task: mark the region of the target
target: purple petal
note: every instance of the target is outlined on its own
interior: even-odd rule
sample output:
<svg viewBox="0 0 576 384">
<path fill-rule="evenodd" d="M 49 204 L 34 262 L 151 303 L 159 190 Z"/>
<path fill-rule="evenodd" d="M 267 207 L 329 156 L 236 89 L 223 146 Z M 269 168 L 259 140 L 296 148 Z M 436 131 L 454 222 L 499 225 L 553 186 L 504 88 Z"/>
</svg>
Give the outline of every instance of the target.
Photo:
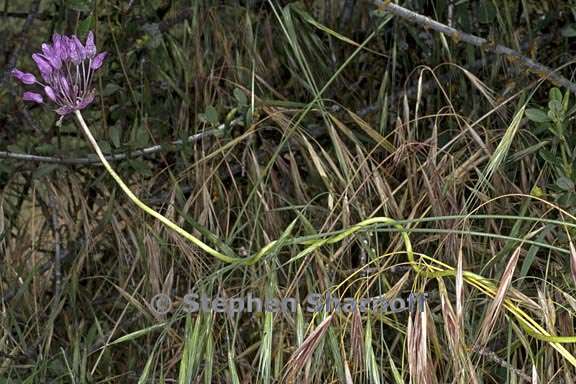
<svg viewBox="0 0 576 384">
<path fill-rule="evenodd" d="M 69 52 L 66 37 L 58 34 L 54 34 L 53 36 L 54 46 L 57 53 L 62 61 L 65 61 L 69 59 Z"/>
<path fill-rule="evenodd" d="M 92 31 L 89 31 L 86 40 L 85 48 L 87 55 L 88 58 L 94 58 L 97 52 L 96 46 L 94 42 L 94 35 Z"/>
<path fill-rule="evenodd" d="M 101 52 L 100 54 L 96 55 L 96 56 L 92 61 L 91 66 L 90 66 L 92 70 L 96 70 L 100 68 L 102 65 L 107 55 L 107 52 Z"/>
<path fill-rule="evenodd" d="M 58 44 L 58 42 L 61 42 L 62 37 L 63 36 L 57 33 L 54 33 L 52 37 L 53 46 L 56 47 Z"/>
<path fill-rule="evenodd" d="M 72 113 L 74 110 L 72 107 L 68 106 L 64 106 L 55 110 L 57 114 L 61 115 L 62 116 Z"/>
<path fill-rule="evenodd" d="M 30 85 L 34 84 L 36 81 L 36 79 L 34 75 L 30 73 L 25 73 L 17 69 L 13 69 L 11 72 L 12 77 L 13 76 L 21 82 L 25 84 Z"/>
<path fill-rule="evenodd" d="M 34 60 L 38 67 L 44 79 L 47 80 L 47 77 L 51 74 L 53 69 L 51 65 L 48 61 L 38 54 L 34 54 L 33 53 L 32 58 Z"/>
<path fill-rule="evenodd" d="M 77 47 L 73 39 L 67 36 L 63 36 L 65 43 L 68 56 L 72 61 L 75 65 L 77 65 L 82 61 L 80 57 L 80 52 L 78 52 Z"/>
<path fill-rule="evenodd" d="M 48 57 L 51 56 L 52 52 L 52 46 L 46 43 L 44 43 L 41 45 L 44 56 Z"/>
<path fill-rule="evenodd" d="M 90 91 L 88 95 L 81 100 L 77 105 L 78 109 L 80 109 L 80 110 L 85 108 L 93 102 L 94 98 L 94 90 Z"/>
<path fill-rule="evenodd" d="M 68 54 L 71 55 L 71 52 L 75 51 L 75 49 L 76 47 L 72 38 L 68 36 L 64 35 L 63 38 L 64 42 L 65 40 L 66 47 L 68 51 Z"/>
<path fill-rule="evenodd" d="M 38 103 L 43 103 L 43 98 L 39 93 L 31 92 L 28 91 L 23 93 L 23 100 L 28 101 L 30 101 Z"/>
<path fill-rule="evenodd" d="M 77 36 L 73 35 L 72 38 L 73 43 L 75 47 L 79 62 L 86 59 L 86 50 L 80 41 Z M 74 63 L 77 64 L 79 63 Z"/>
<path fill-rule="evenodd" d="M 42 50 L 44 54 L 45 59 L 47 59 L 47 60 L 54 69 L 60 69 L 61 67 L 61 61 L 60 56 L 56 51 L 54 47 L 48 44 L 44 43 L 43 45 L 42 43 Z"/>
<path fill-rule="evenodd" d="M 49 99 L 53 101 L 54 102 L 58 101 L 57 100 L 54 90 L 50 87 L 45 85 L 44 90 Z"/>
<path fill-rule="evenodd" d="M 74 43 L 78 48 L 78 49 L 84 53 L 85 52 L 85 48 L 83 44 L 82 44 L 80 40 L 76 35 L 72 35 L 72 40 L 73 38 Z"/>
</svg>

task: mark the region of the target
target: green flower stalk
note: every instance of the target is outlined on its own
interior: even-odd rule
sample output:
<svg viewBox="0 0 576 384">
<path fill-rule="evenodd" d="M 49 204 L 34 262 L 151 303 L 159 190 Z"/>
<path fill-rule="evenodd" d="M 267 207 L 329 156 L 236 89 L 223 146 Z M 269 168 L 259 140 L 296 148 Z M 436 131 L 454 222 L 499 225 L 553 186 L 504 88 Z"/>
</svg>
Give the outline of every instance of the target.
<svg viewBox="0 0 576 384">
<path fill-rule="evenodd" d="M 395 227 L 402 237 L 408 262 L 416 274 L 427 279 L 455 278 L 459 272 L 454 268 L 436 259 L 413 251 L 409 236 L 409 229 L 405 228 L 396 220 L 385 217 L 375 217 L 364 220 L 331 236 L 320 236 L 314 239 L 289 241 L 296 220 L 290 224 L 279 239 L 268 243 L 258 253 L 246 258 L 241 258 L 224 254 L 211 247 L 141 201 L 129 188 L 108 162 L 82 116 L 81 111 L 94 101 L 94 90 L 91 86 L 93 75 L 102 65 L 107 52 L 97 53 L 94 36 L 90 31 L 84 46 L 76 36 L 53 35 L 52 44 L 42 44 L 42 53 L 37 53 L 32 56 L 40 71 L 44 83 L 39 82 L 33 74 L 14 69 L 11 74 L 25 85 L 39 85 L 50 102 L 56 106 L 55 112 L 64 117 L 73 113 L 83 132 L 107 171 L 124 192 L 139 208 L 194 244 L 210 255 L 226 263 L 248 265 L 254 264 L 264 256 L 272 253 L 287 243 L 306 245 L 306 248 L 288 261 L 293 262 L 324 246 L 336 243 L 370 227 L 383 225 Z M 505 309 L 516 317 L 519 324 L 526 333 L 542 341 L 548 342 L 576 368 L 576 357 L 560 343 L 576 343 L 576 336 L 555 336 L 542 327 L 510 298 L 505 297 L 502 302 Z M 499 294 L 498 284 L 479 275 L 463 270 L 460 278 L 486 295 L 493 298 Z M 25 101 L 43 104 L 45 99 L 41 93 L 27 91 L 22 95 Z M 419 255 L 419 260 L 415 260 L 415 255 Z"/>
<path fill-rule="evenodd" d="M 250 263 L 250 258 L 245 259 L 226 255 L 211 247 L 141 201 L 130 189 L 122 179 L 114 170 L 103 154 L 101 149 L 84 120 L 81 111 L 94 101 L 95 90 L 91 86 L 92 79 L 95 71 L 101 68 L 106 57 L 106 52 L 98 53 L 94 40 L 94 34 L 90 31 L 87 36 L 84 46 L 76 35 L 66 36 L 55 34 L 52 39 L 52 44 L 46 43 L 42 44 L 42 52 L 31 55 L 37 65 L 44 83 L 38 81 L 32 73 L 26 73 L 14 68 L 11 73 L 16 79 L 26 85 L 37 85 L 41 87 L 49 102 L 56 107 L 55 112 L 63 118 L 68 115 L 74 114 L 83 132 L 107 171 L 128 197 L 142 210 L 160 221 L 169 228 L 187 239 L 207 253 L 224 262 L 231 263 Z M 41 93 L 26 91 L 23 95 L 23 100 L 41 104 L 45 102 Z"/>
<path fill-rule="evenodd" d="M 80 111 L 76 109 L 75 116 L 81 127 L 83 132 L 98 156 L 105 168 L 128 197 L 132 201 L 145 212 L 157 219 L 174 231 L 184 237 L 209 254 L 224 262 L 231 263 L 240 263 L 246 260 L 228 256 L 214 249 L 179 226 L 175 223 L 153 209 L 140 200 L 129 188 L 111 166 L 105 157 L 87 125 Z"/>
</svg>

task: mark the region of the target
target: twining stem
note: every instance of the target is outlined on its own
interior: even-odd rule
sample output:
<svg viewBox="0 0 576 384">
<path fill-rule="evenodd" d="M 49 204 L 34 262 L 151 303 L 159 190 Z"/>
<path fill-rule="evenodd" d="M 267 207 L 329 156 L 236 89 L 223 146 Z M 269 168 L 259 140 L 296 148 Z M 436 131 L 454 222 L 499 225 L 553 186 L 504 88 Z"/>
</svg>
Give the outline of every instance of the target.
<svg viewBox="0 0 576 384">
<path fill-rule="evenodd" d="M 305 241 L 301 244 L 309 244 L 306 248 L 289 261 L 294 261 L 325 245 L 337 243 L 359 231 L 368 227 L 379 224 L 385 224 L 393 226 L 400 232 L 406 251 L 409 263 L 416 273 L 422 277 L 431 278 L 456 277 L 456 269 L 428 256 L 422 255 L 420 260 L 416 262 L 409 235 L 409 229 L 405 228 L 396 220 L 386 217 L 374 217 L 358 223 L 339 233 L 320 240 Z M 79 111 L 75 111 L 75 115 L 84 133 L 106 169 L 129 198 L 140 208 L 211 255 L 224 262 L 235 264 L 252 265 L 272 251 L 275 247 L 283 245 L 281 239 L 270 242 L 255 254 L 247 258 L 232 257 L 221 253 L 203 242 L 164 216 L 149 207 L 139 199 L 134 194 L 113 169 L 105 157 Z M 548 342 L 574 366 L 576 366 L 576 358 L 559 343 L 576 343 L 576 336 L 554 336 L 549 333 L 526 313 L 506 297 L 504 301 L 504 306 L 515 315 L 521 326 L 528 334 L 540 340 Z M 463 278 L 466 282 L 493 298 L 497 292 L 495 284 L 481 276 L 464 270 Z M 424 260 L 440 265 L 422 264 Z"/>
<path fill-rule="evenodd" d="M 224 262 L 237 264 L 241 263 L 245 263 L 249 261 L 248 259 L 239 258 L 226 255 L 214 249 L 179 226 L 164 216 L 148 206 L 137 197 L 124 182 L 120 176 L 113 169 L 102 152 L 97 142 L 91 133 L 79 110 L 75 110 L 75 115 L 84 133 L 107 171 L 114 179 L 128 197 L 140 208 L 147 213 L 160 221 L 175 232 L 181 235 L 209 254 Z"/>
</svg>

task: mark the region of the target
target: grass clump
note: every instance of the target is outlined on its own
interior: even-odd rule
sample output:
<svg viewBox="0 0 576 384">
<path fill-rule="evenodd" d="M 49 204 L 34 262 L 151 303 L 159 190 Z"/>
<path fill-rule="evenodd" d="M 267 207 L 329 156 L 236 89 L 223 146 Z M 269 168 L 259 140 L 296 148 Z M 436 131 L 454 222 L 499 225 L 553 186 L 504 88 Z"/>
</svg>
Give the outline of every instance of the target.
<svg viewBox="0 0 576 384">
<path fill-rule="evenodd" d="M 0 294 L 2 298 L 0 376 L 5 383 L 65 382 L 80 383 L 132 382 L 189 383 L 299 382 L 442 383 L 572 383 L 576 374 L 574 285 L 576 281 L 575 208 L 574 94 L 560 83 L 569 79 L 574 7 L 564 2 L 414 2 L 397 5 L 451 28 L 488 39 L 480 45 L 424 26 L 380 2 L 326 1 L 124 1 L 7 2 L 0 15 L 7 39 L 0 60 L 3 67 L 31 65 L 26 49 L 37 46 L 53 32 L 85 34 L 91 28 L 110 57 L 97 78 L 97 102 L 83 116 L 112 166 L 140 200 L 224 256 L 218 258 L 138 209 L 103 169 L 72 118 L 61 123 L 43 108 L 22 104 L 9 77 L 0 86 L 0 257 Z M 310 311 L 305 302 L 311 293 L 334 298 L 393 300 L 427 292 L 423 310 L 382 311 L 348 310 Z M 223 311 L 189 311 L 202 297 L 238 300 L 248 297 L 296 301 L 292 311 Z M 527 57 L 543 68 L 558 68 L 554 78 L 521 65 Z M 496 44 L 523 53 L 511 60 Z"/>
</svg>

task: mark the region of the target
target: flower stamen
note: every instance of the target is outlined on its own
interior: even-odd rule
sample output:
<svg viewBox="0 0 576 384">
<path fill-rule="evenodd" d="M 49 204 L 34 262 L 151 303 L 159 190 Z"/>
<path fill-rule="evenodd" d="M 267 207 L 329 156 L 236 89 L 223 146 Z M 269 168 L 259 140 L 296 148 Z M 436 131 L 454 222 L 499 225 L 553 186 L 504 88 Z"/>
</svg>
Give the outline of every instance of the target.
<svg viewBox="0 0 576 384">
<path fill-rule="evenodd" d="M 92 103 L 94 96 L 94 90 L 91 86 L 93 73 L 99 69 L 106 57 L 106 52 L 98 53 L 94 42 L 94 34 L 90 31 L 87 36 L 84 47 L 76 35 L 69 36 L 54 34 L 52 38 L 52 44 L 46 43 L 42 44 L 42 52 L 31 55 L 39 70 L 44 83 L 38 81 L 32 73 L 25 73 L 17 69 L 12 69 L 12 75 L 21 82 L 28 85 L 36 84 L 40 86 L 49 100 L 57 106 L 56 112 L 63 116 L 85 108 Z M 44 103 L 44 99 L 39 93 L 31 92 L 24 92 L 23 100 L 39 103 Z"/>
</svg>

